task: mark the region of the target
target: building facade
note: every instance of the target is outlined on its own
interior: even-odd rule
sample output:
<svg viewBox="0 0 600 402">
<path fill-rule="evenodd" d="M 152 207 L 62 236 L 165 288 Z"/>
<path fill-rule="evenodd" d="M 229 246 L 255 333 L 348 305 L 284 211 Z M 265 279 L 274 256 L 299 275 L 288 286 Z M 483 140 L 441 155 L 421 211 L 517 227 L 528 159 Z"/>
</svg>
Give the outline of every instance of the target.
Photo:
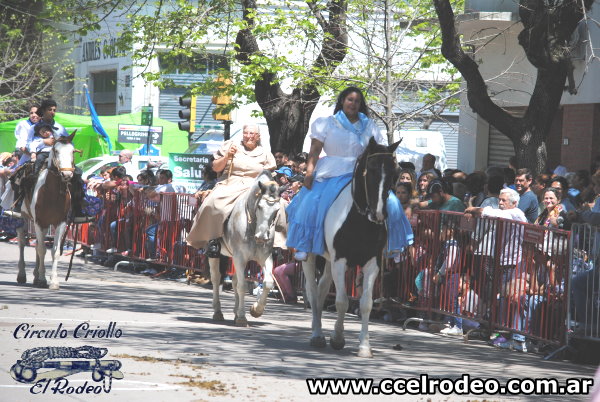
<svg viewBox="0 0 600 402">
<path fill-rule="evenodd" d="M 516 116 L 523 116 L 535 84 L 536 70 L 529 62 L 517 39 L 518 34 L 524 28 L 519 21 L 518 2 L 507 0 L 466 0 L 465 13 L 457 17 L 459 31 L 463 36 L 463 42 L 470 45 L 483 77 L 487 81 L 489 93 L 497 104 Z M 592 159 L 600 152 L 600 66 L 591 57 L 594 42 L 600 42 L 600 30 L 593 20 L 600 18 L 600 9 L 595 5 L 589 14 L 590 22 L 582 21 L 573 36 L 571 41 L 575 80 L 578 92 L 575 96 L 564 91 L 560 109 L 556 115 L 547 139 L 548 167 L 553 168 L 559 164 L 566 166 L 568 170 L 589 169 Z M 464 93 L 461 98 L 460 125 L 458 140 L 458 168 L 467 171 L 480 170 L 492 165 L 507 166 L 509 156 L 514 155 L 514 148 L 510 140 L 472 111 Z"/>
</svg>

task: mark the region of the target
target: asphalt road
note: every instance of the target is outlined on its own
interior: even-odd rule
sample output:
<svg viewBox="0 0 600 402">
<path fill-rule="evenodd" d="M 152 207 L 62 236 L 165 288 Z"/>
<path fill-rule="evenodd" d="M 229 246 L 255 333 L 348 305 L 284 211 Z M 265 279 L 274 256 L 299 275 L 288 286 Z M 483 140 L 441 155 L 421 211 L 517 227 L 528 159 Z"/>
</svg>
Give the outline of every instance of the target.
<svg viewBox="0 0 600 402">
<path fill-rule="evenodd" d="M 438 378 L 458 378 L 465 374 L 475 377 L 505 381 L 511 378 L 589 378 L 594 376 L 595 367 L 557 361 L 545 361 L 538 355 L 495 349 L 479 341 L 464 343 L 459 339 L 446 337 L 375 321 L 370 326 L 374 359 L 357 358 L 359 323 L 355 316 L 348 315 L 346 323 L 346 348 L 341 351 L 311 348 L 308 344 L 310 333 L 310 313 L 300 305 L 290 307 L 270 298 L 265 315 L 257 320 L 249 316 L 250 328 L 233 327 L 233 293 L 227 292 L 221 297 L 226 321 L 221 323 L 212 322 L 211 289 L 172 280 L 154 279 L 128 271 L 120 272 L 76 258 L 69 282 L 64 282 L 68 258 L 63 256 L 59 268 L 61 290 L 35 289 L 31 286 L 33 266 L 29 263 L 27 285 L 16 285 L 18 247 L 5 243 L 0 244 L 0 401 L 27 401 L 98 400 L 139 401 L 268 400 L 291 401 L 352 399 L 438 401 L 457 400 L 532 400 L 535 396 L 461 396 L 457 395 L 383 396 L 310 396 L 305 378 L 372 378 L 376 380 L 417 377 L 423 374 Z M 48 388 L 15 381 L 10 374 L 10 369 L 27 349 L 49 347 L 82 347 L 106 348 L 109 352 L 101 359 L 121 361 L 123 378 L 113 380 L 108 392 L 98 387 L 87 371 L 67 376 L 68 384 L 51 381 Z M 46 339 L 29 338 L 26 330 L 52 330 L 66 337 Z M 583 396 L 539 396 L 544 400 L 589 400 Z M 333 327 L 334 313 L 324 313 L 324 327 L 328 332 Z M 28 261 L 34 261 L 34 249 L 28 246 L 26 253 Z M 110 326 L 112 337 L 91 338 L 94 334 L 102 336 Z M 82 338 L 86 325 L 90 331 L 88 338 Z M 402 351 L 391 348 L 400 343 Z M 88 395 L 75 392 L 88 389 Z"/>
</svg>

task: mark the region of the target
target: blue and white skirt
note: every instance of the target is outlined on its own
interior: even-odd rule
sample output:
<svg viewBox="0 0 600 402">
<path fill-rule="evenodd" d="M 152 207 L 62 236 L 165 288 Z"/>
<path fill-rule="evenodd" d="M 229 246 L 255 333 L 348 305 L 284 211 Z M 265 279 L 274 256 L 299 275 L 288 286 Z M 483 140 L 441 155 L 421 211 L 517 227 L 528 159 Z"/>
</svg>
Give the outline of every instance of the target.
<svg viewBox="0 0 600 402">
<path fill-rule="evenodd" d="M 314 254 L 323 255 L 325 250 L 324 221 L 330 207 L 344 187 L 349 184 L 352 178 L 352 173 L 340 176 L 328 178 L 314 182 L 311 190 L 304 188 L 294 197 L 286 210 L 288 218 L 288 224 L 287 247 Z M 409 222 L 399 201 L 391 191 L 387 203 L 388 253 L 400 252 L 413 243 L 414 236 Z"/>
</svg>

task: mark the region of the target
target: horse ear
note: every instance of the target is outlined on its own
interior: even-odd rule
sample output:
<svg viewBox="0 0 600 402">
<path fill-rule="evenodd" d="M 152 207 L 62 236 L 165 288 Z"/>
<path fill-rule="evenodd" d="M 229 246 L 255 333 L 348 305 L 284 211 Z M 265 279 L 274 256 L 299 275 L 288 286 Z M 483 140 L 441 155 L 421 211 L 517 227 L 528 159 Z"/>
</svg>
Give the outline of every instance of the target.
<svg viewBox="0 0 600 402">
<path fill-rule="evenodd" d="M 267 187 L 260 181 L 258 181 L 258 184 L 260 189 L 263 194 L 266 192 Z"/>
<path fill-rule="evenodd" d="M 368 144 L 368 147 L 372 147 L 371 148 L 376 145 L 377 145 L 377 143 L 374 137 L 372 135 L 372 138 L 371 136 Z"/>
<path fill-rule="evenodd" d="M 388 146 L 388 150 L 390 153 L 394 153 L 397 148 L 402 141 L 402 137 L 400 140 Z"/>
<path fill-rule="evenodd" d="M 73 142 L 72 141 L 78 129 L 76 129 L 67 137 L 69 142 Z"/>
</svg>

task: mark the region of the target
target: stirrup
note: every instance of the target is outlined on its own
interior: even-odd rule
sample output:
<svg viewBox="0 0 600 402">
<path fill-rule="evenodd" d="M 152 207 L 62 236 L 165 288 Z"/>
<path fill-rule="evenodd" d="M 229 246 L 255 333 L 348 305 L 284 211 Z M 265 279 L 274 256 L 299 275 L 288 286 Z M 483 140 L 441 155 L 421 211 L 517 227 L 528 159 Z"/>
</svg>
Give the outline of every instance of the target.
<svg viewBox="0 0 600 402">
<path fill-rule="evenodd" d="M 85 216 L 76 216 L 78 217 L 73 217 L 72 222 L 76 224 L 79 224 L 93 222 L 95 221 L 95 217 Z"/>
<path fill-rule="evenodd" d="M 11 210 L 4 210 L 3 213 L 3 215 L 14 218 L 22 218 L 21 212 L 19 212 Z"/>
</svg>

